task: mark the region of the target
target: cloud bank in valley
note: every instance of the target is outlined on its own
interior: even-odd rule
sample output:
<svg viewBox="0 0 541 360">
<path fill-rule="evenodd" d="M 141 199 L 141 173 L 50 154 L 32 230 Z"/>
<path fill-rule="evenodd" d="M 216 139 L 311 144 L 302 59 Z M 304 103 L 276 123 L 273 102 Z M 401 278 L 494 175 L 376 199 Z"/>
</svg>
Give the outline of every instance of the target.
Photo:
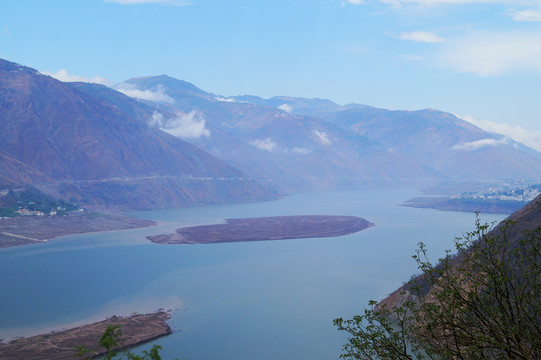
<svg viewBox="0 0 541 360">
<path fill-rule="evenodd" d="M 498 123 L 485 120 L 478 120 L 469 115 L 462 116 L 455 114 L 458 117 L 486 131 L 503 135 L 508 137 L 531 148 L 541 152 L 541 131 L 526 129 L 522 127 L 503 123 Z"/>
<path fill-rule="evenodd" d="M 223 102 L 228 102 L 232 103 L 236 102 L 235 99 L 229 98 L 220 97 L 216 97 L 215 100 Z"/>
<path fill-rule="evenodd" d="M 154 112 L 152 117 L 149 123 L 151 126 L 155 126 L 172 135 L 181 138 L 193 138 L 208 137 L 211 135 L 210 130 L 206 128 L 206 121 L 202 115 L 193 111 L 185 115 L 181 114 L 173 118 L 165 118 L 162 113 Z"/>
<path fill-rule="evenodd" d="M 269 136 L 269 138 L 263 139 L 253 139 L 249 141 L 249 145 L 256 147 L 257 149 L 264 150 L 269 152 L 273 152 L 276 148 L 278 143 L 274 142 Z"/>
<path fill-rule="evenodd" d="M 314 128 L 313 133 L 320 142 L 325 145 L 330 145 L 331 143 L 331 142 L 326 132 L 320 131 Z"/>
<path fill-rule="evenodd" d="M 507 144 L 509 143 L 508 139 L 504 138 L 499 140 L 495 139 L 484 139 L 478 140 L 471 142 L 458 144 L 453 146 L 452 149 L 456 150 L 473 151 L 486 147 L 496 146 L 501 145 Z"/>
<path fill-rule="evenodd" d="M 124 83 L 115 87 L 116 90 L 128 96 L 139 99 L 144 100 L 148 100 L 157 102 L 173 104 L 174 103 L 174 99 L 167 95 L 162 85 L 160 84 L 154 89 L 141 90 L 137 88 L 137 86 L 130 84 Z"/>
<path fill-rule="evenodd" d="M 277 107 L 279 109 L 284 111 L 288 113 L 291 113 L 293 109 L 292 106 L 285 103 Z"/>
<path fill-rule="evenodd" d="M 291 148 L 279 149 L 278 144 L 269 137 L 264 139 L 254 139 L 249 141 L 250 145 L 258 149 L 278 154 L 309 155 L 313 150 L 307 148 L 301 147 L 295 147 Z"/>
</svg>

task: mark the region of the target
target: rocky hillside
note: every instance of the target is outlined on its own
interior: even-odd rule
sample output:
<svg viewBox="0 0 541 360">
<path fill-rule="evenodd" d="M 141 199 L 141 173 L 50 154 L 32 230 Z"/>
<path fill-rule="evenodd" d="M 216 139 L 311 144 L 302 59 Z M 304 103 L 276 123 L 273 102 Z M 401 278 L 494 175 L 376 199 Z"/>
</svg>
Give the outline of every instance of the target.
<svg viewBox="0 0 541 360">
<path fill-rule="evenodd" d="M 418 185 L 445 179 L 454 179 L 483 181 L 499 179 L 537 179 L 541 173 L 541 154 L 500 135 L 489 133 L 449 113 L 429 109 L 416 111 L 393 111 L 357 104 L 339 105 L 327 99 L 311 99 L 281 96 L 265 99 L 250 95 L 225 97 L 206 92 L 187 82 L 162 75 L 154 77 L 133 78 L 116 86 L 121 91 L 153 102 L 160 110 L 154 115 L 159 118 L 154 124 L 175 135 L 194 143 L 252 176 L 282 188 L 297 190 L 373 185 L 396 186 L 401 184 Z M 182 131 L 188 124 L 200 131 Z"/>
<path fill-rule="evenodd" d="M 488 235 L 490 237 L 503 237 L 504 225 L 506 221 L 510 221 L 514 223 L 510 228 L 505 230 L 505 234 L 510 244 L 510 248 L 517 247 L 519 243 L 524 237 L 525 232 L 531 232 L 541 227 L 541 194 L 527 205 L 522 208 L 511 215 L 503 222 L 494 228 Z M 406 300 L 410 300 L 415 298 L 411 293 L 411 284 L 407 283 L 392 293 L 386 298 L 381 301 L 378 306 L 384 304 L 390 309 L 401 304 Z M 458 256 L 450 260 L 450 264 L 454 267 L 461 262 L 462 257 Z M 410 279 L 414 282 L 422 283 L 422 275 Z M 431 289 L 424 289 L 428 293 Z"/>
<path fill-rule="evenodd" d="M 82 85 L 61 82 L 24 66 L 0 60 L 0 159 L 2 187 L 32 184 L 53 195 L 86 203 L 131 209 L 260 200 L 273 198 L 273 194 L 250 179 L 241 172 L 195 146 L 146 123 L 140 119 L 150 110 L 137 107 L 137 101 L 105 88 L 86 86 L 88 91 L 81 91 Z M 115 103 L 108 102 L 100 91 L 116 96 Z M 96 93 L 91 94 L 90 88 Z"/>
<path fill-rule="evenodd" d="M 449 113 L 428 109 L 416 111 L 393 111 L 366 107 L 349 109 L 337 112 L 328 117 L 330 121 L 354 132 L 382 142 L 409 157 L 444 174 L 452 179 L 464 179 L 487 180 L 516 178 L 527 179 L 538 179 L 541 172 L 541 156 L 533 150 L 500 135 L 489 133 Z"/>
<path fill-rule="evenodd" d="M 388 145 L 342 128 L 324 119 L 291 113 L 288 108 L 275 107 L 256 97 L 245 97 L 225 98 L 204 91 L 191 84 L 164 76 L 131 79 L 115 87 L 121 91 L 139 96 L 143 93 L 150 99 L 152 94 L 160 108 L 152 122 L 163 130 L 194 143 L 219 158 L 235 166 L 256 179 L 287 191 L 373 185 L 384 186 L 409 185 L 442 179 L 443 175 L 392 149 Z M 276 100 L 277 105 L 282 100 Z M 176 110 L 177 114 L 170 116 Z"/>
</svg>

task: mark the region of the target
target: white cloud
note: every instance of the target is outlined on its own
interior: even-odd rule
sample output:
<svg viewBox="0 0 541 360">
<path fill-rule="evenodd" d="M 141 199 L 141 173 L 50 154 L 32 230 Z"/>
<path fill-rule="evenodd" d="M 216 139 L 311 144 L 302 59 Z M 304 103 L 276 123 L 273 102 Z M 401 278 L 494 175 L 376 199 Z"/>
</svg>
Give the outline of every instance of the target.
<svg viewBox="0 0 541 360">
<path fill-rule="evenodd" d="M 425 57 L 417 55 L 409 54 L 402 54 L 397 56 L 399 57 L 406 60 L 411 61 L 421 61 L 425 60 Z"/>
<path fill-rule="evenodd" d="M 43 74 L 48 75 L 60 81 L 67 82 L 79 82 L 96 83 L 106 85 L 110 85 L 110 81 L 104 78 L 97 76 L 90 78 L 82 76 L 75 75 L 69 74 L 65 68 L 55 73 L 51 73 L 44 70 Z"/>
<path fill-rule="evenodd" d="M 486 131 L 503 135 L 508 137 L 531 148 L 541 152 L 541 131 L 536 130 L 526 129 L 520 126 L 514 126 L 509 124 L 492 122 L 493 121 L 481 120 L 477 120 L 470 115 L 462 116 L 454 114 L 458 117 Z"/>
<path fill-rule="evenodd" d="M 413 32 L 402 32 L 398 37 L 399 39 L 413 41 L 417 42 L 434 43 L 439 43 L 444 41 L 446 40 L 442 37 L 434 33 L 421 31 L 415 31 Z"/>
<path fill-rule="evenodd" d="M 493 139 L 484 139 L 471 142 L 467 143 L 458 144 L 453 146 L 452 149 L 459 150 L 472 151 L 477 150 L 484 147 L 491 146 L 495 146 L 504 144 L 508 144 L 508 140 L 504 138 L 499 140 Z"/>
<path fill-rule="evenodd" d="M 277 107 L 279 109 L 284 111 L 288 113 L 291 113 L 293 108 L 291 107 L 293 106 L 284 103 L 284 104 L 281 105 Z"/>
<path fill-rule="evenodd" d="M 463 4 L 486 3 L 510 3 L 510 0 L 380 0 L 380 2 L 392 5 L 394 7 L 399 7 L 409 5 L 428 6 L 448 4 Z"/>
<path fill-rule="evenodd" d="M 223 102 L 237 102 L 234 99 L 230 98 L 216 97 L 215 100 Z"/>
<path fill-rule="evenodd" d="M 162 130 L 174 136 L 181 138 L 198 138 L 202 136 L 209 137 L 211 132 L 206 127 L 206 121 L 202 115 L 193 111 L 185 115 L 180 114 L 174 118 L 166 119 L 161 113 L 155 112 L 149 122 L 150 125 L 158 127 Z"/>
<path fill-rule="evenodd" d="M 364 1 L 362 0 L 347 0 L 347 2 L 355 5 L 359 5 L 364 3 Z"/>
<path fill-rule="evenodd" d="M 164 115 L 158 112 L 154 111 L 152 116 L 150 120 L 149 121 L 149 125 L 153 127 L 163 127 L 165 122 L 166 122 Z"/>
<path fill-rule="evenodd" d="M 161 4 L 177 6 L 183 6 L 190 5 L 192 1 L 182 0 L 105 0 L 108 2 L 112 2 L 124 5 L 143 4 Z"/>
<path fill-rule="evenodd" d="M 255 147 L 261 150 L 270 151 L 268 152 L 273 152 L 277 145 L 275 142 L 273 142 L 271 138 L 267 138 L 265 139 L 254 139 L 249 142 L 250 145 Z"/>
<path fill-rule="evenodd" d="M 312 150 L 305 148 L 297 147 L 295 147 L 291 149 L 291 153 L 295 154 L 304 155 L 308 154 L 312 152 Z"/>
<path fill-rule="evenodd" d="M 425 8 L 434 6 L 449 5 L 485 4 L 497 4 L 505 6 L 508 8 L 506 14 L 516 21 L 537 22 L 541 21 L 541 0 L 378 0 L 382 3 L 388 4 L 393 8 L 398 9 L 407 6 L 415 6 Z M 359 4 L 364 3 L 361 0 Z"/>
<path fill-rule="evenodd" d="M 520 32 L 498 33 L 484 32 L 473 34 L 469 36 L 448 41 L 449 45 L 445 47 L 437 56 L 437 60 L 442 64 L 458 71 L 469 72 L 485 77 L 498 75 L 507 72 L 516 70 L 541 72 L 541 31 L 535 32 Z"/>
<path fill-rule="evenodd" d="M 139 99 L 165 103 L 174 103 L 174 99 L 169 96 L 165 93 L 165 90 L 160 83 L 155 89 L 151 90 L 142 90 L 138 89 L 135 85 L 124 83 L 116 87 L 116 90 L 128 96 Z"/>
<path fill-rule="evenodd" d="M 328 135 L 324 132 L 318 131 L 320 130 L 315 129 L 314 131 L 313 129 L 314 136 L 315 134 L 319 141 L 325 145 L 327 145 L 331 144 L 331 142 L 328 137 Z"/>
<path fill-rule="evenodd" d="M 523 22 L 540 22 L 541 20 L 541 9 L 525 9 L 527 10 L 522 10 L 518 11 L 510 12 L 510 16 L 511 16 L 513 20 Z"/>
</svg>

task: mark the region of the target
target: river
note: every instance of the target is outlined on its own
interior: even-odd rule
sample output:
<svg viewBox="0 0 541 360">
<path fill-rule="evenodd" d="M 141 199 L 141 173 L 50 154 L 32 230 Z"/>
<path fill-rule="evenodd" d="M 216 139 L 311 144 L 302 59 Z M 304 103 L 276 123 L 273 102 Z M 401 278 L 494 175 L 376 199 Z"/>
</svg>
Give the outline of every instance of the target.
<svg viewBox="0 0 541 360">
<path fill-rule="evenodd" d="M 131 215 L 158 221 L 160 225 L 152 228 L 67 236 L 45 243 L 0 250 L 0 338 L 34 334 L 49 329 L 56 329 L 98 320 L 114 314 L 123 315 L 163 308 L 176 310 L 170 322 L 176 333 L 153 342 L 163 346 L 163 359 L 217 360 L 338 359 L 346 335 L 333 328 L 332 320 L 337 317 L 350 317 L 360 312 L 370 299 L 380 299 L 398 287 L 418 270 L 412 256 L 420 240 L 426 244 L 434 260 L 443 255 L 445 249 L 452 249 L 454 237 L 474 228 L 475 214 L 402 207 L 400 203 L 419 194 L 414 190 L 369 190 L 308 193 L 285 198 L 278 201 L 137 212 Z M 233 218 L 305 214 L 350 215 L 363 217 L 377 226 L 342 237 L 202 245 L 162 245 L 151 243 L 144 236 L 172 232 L 178 227 L 222 222 L 225 218 Z M 481 215 L 484 221 L 500 221 L 505 215 Z"/>
</svg>

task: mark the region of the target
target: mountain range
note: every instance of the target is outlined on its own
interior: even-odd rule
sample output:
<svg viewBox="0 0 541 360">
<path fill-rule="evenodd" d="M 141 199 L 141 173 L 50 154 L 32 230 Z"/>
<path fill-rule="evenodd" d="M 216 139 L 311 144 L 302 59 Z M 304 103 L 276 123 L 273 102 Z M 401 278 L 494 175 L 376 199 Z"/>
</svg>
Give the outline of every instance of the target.
<svg viewBox="0 0 541 360">
<path fill-rule="evenodd" d="M 55 196 L 85 203 L 130 209 L 272 199 L 274 194 L 250 179 L 240 171 L 217 159 L 194 145 L 151 126 L 141 120 L 146 113 L 144 107 L 123 108 L 119 105 L 124 101 L 128 104 L 136 102 L 124 95 L 99 85 L 90 85 L 93 90 L 102 92 L 113 98 L 108 102 L 81 90 L 85 85 L 61 82 L 29 68 L 5 61 L 0 61 L 0 164 L 2 168 L 2 187 L 33 185 Z"/>
<path fill-rule="evenodd" d="M 310 99 L 282 96 L 265 99 L 250 95 L 226 97 L 207 92 L 190 83 L 164 75 L 133 78 L 109 88 L 98 84 L 61 82 L 27 67 L 0 59 L 0 189 L 33 185 L 57 197 L 88 204 L 125 209 L 136 209 L 265 200 L 299 191 L 380 186 L 419 186 L 449 179 L 487 180 L 502 179 L 538 179 L 541 172 L 541 154 L 503 136 L 489 133 L 449 113 L 429 109 L 416 111 L 393 111 L 356 104 L 340 105 L 326 99 Z"/>
<path fill-rule="evenodd" d="M 327 99 L 310 99 L 281 96 L 265 99 L 255 96 L 243 96 L 225 97 L 206 92 L 189 83 L 163 75 L 154 77 L 133 78 L 115 86 L 122 91 L 135 91 L 159 95 L 161 108 L 169 112 L 160 117 L 159 127 L 174 134 L 183 123 L 178 119 L 190 113 L 208 132 L 192 136 L 189 140 L 221 159 L 262 180 L 274 182 L 275 186 L 291 185 L 295 189 L 347 186 L 366 186 L 374 183 L 392 185 L 424 183 L 441 179 L 475 180 L 526 179 L 538 180 L 541 173 L 540 153 L 501 135 L 487 132 L 449 113 L 431 109 L 412 111 L 394 111 L 357 104 L 339 105 Z"/>
</svg>

